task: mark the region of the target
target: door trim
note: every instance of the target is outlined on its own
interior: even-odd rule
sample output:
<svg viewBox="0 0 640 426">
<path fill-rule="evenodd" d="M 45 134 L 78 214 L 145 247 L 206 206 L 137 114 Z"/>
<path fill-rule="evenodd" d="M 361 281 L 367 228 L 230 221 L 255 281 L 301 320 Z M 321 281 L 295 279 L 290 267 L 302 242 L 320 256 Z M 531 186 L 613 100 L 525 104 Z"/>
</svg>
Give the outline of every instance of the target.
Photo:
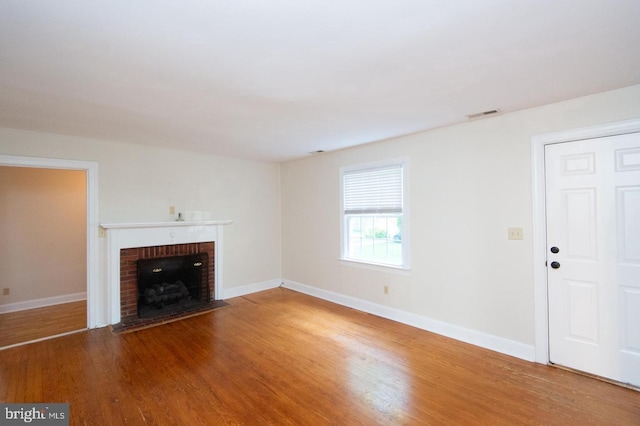
<svg viewBox="0 0 640 426">
<path fill-rule="evenodd" d="M 535 330 L 535 361 L 544 364 L 549 364 L 549 327 L 546 259 L 546 220 L 544 152 L 546 145 L 640 132 L 640 118 L 576 129 L 533 136 L 531 140 L 532 172 L 533 239 L 533 268 L 534 290 Z"/>
<path fill-rule="evenodd" d="M 0 166 L 9 166 L 43 168 L 55 169 L 80 170 L 86 171 L 87 228 L 86 232 L 87 274 L 87 328 L 96 328 L 104 325 L 104 321 L 101 319 L 99 302 L 100 286 L 99 280 L 98 241 L 98 162 L 16 156 L 0 155 Z"/>
</svg>

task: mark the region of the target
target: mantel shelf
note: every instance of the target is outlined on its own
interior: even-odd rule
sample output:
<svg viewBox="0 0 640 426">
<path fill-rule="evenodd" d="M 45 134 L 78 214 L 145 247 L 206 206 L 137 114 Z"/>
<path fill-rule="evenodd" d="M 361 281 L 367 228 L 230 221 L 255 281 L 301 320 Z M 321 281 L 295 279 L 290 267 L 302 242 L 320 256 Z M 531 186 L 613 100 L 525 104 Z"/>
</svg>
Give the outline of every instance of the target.
<svg viewBox="0 0 640 426">
<path fill-rule="evenodd" d="M 192 226 L 209 226 L 226 225 L 233 222 L 230 220 L 210 220 L 206 221 L 182 221 L 160 222 L 123 223 L 108 223 L 100 224 L 100 227 L 107 229 L 124 229 L 147 228 L 166 228 Z"/>
</svg>

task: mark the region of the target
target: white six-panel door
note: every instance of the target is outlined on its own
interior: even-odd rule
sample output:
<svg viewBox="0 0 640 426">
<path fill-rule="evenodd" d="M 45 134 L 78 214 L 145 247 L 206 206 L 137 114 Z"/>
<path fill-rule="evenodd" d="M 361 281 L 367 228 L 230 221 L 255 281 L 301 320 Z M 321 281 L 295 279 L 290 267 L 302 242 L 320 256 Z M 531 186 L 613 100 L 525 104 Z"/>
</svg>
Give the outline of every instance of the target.
<svg viewBox="0 0 640 426">
<path fill-rule="evenodd" d="M 546 202 L 549 323 L 549 358 L 551 362 L 640 387 L 640 133 L 548 145 L 545 149 Z"/>
</svg>

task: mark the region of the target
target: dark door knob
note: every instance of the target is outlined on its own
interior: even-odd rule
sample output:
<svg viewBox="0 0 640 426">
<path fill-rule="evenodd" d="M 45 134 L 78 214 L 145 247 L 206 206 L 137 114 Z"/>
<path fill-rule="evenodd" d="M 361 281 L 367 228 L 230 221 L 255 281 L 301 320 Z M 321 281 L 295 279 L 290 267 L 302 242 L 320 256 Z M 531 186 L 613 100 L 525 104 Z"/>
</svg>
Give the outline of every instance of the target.
<svg viewBox="0 0 640 426">
<path fill-rule="evenodd" d="M 550 251 L 555 254 L 556 254 L 560 251 L 559 248 L 554 246 L 555 247 L 551 247 Z"/>
<path fill-rule="evenodd" d="M 556 269 L 560 268 L 560 263 L 556 261 L 552 261 L 554 262 L 551 262 L 550 266 L 554 269 Z"/>
</svg>

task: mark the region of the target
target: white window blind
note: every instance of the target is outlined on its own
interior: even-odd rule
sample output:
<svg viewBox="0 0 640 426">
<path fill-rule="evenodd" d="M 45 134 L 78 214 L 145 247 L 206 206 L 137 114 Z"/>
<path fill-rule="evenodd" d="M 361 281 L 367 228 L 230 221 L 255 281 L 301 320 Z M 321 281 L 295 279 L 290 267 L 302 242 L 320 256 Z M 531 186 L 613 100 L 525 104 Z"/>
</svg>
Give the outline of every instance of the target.
<svg viewBox="0 0 640 426">
<path fill-rule="evenodd" d="M 344 214 L 379 214 L 402 213 L 403 199 L 403 168 L 402 164 L 394 164 L 388 166 L 369 169 L 363 169 L 345 172 L 343 178 Z"/>
</svg>

